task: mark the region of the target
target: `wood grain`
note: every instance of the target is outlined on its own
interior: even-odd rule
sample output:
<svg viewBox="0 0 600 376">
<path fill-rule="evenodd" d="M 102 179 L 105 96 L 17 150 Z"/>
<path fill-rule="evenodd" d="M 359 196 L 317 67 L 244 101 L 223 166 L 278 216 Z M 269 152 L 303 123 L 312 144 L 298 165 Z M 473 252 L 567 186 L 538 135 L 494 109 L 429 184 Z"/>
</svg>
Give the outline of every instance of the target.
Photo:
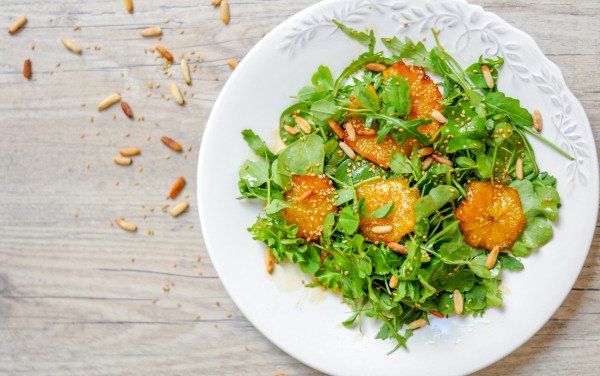
<svg viewBox="0 0 600 376">
<path fill-rule="evenodd" d="M 25 29 L 13 36 L 0 31 L 0 270 L 0 374 L 219 374 L 272 375 L 280 371 L 294 376 L 319 374 L 283 353 L 256 331 L 236 309 L 217 278 L 205 250 L 196 215 L 195 178 L 199 145 L 210 108 L 231 71 L 225 60 L 240 59 L 268 31 L 294 13 L 316 2 L 312 0 L 231 0 L 231 23 L 226 27 L 208 0 L 135 1 L 135 13 L 127 14 L 122 1 L 40 0 L 4 0 L 0 6 L 0 26 L 7 28 L 19 14 L 29 18 Z M 562 68 L 568 84 L 587 109 L 598 145 L 600 138 L 600 73 L 597 62 L 600 57 L 599 1 L 474 0 L 534 36 L 546 54 Z M 482 371 L 480 375 L 595 374 L 600 364 L 600 243 L 597 231 L 587 262 L 571 294 L 550 321 L 535 337 L 507 358 Z M 150 50 L 159 42 L 138 36 L 141 29 L 159 24 L 165 33 L 160 42 L 178 58 L 183 54 L 193 59 L 201 54 L 204 60 L 192 74 L 193 85 L 185 88 L 178 65 L 174 65 L 168 78 Z M 189 181 L 182 195 L 189 195 L 190 211 L 176 219 L 161 210 L 173 181 L 180 175 Z M 101 100 L 117 90 L 144 121 L 128 120 L 117 105 L 99 114 L 94 109 Z M 123 147 L 138 147 L 143 151 L 129 168 L 115 165 L 111 160 Z M 186 89 L 184 108 L 166 99 L 171 81 Z M 138 224 L 138 232 L 132 235 L 109 223 L 121 216 Z M 184 145 L 185 153 L 173 153 L 159 141 L 166 134 Z M 59 41 L 66 37 L 84 48 L 81 57 L 68 52 Z M 22 77 L 23 61 L 29 57 L 34 65 L 31 82 Z"/>
</svg>

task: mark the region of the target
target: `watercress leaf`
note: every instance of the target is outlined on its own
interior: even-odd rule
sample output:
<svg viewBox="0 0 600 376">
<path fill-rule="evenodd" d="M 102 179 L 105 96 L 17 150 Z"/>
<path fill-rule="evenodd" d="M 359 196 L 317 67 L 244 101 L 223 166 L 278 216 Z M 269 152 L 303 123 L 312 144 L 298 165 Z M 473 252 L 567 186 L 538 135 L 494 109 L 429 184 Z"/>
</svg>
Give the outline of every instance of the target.
<svg viewBox="0 0 600 376">
<path fill-rule="evenodd" d="M 268 181 L 269 177 L 269 164 L 265 160 L 261 159 L 262 160 L 255 161 L 247 160 L 241 167 L 239 171 L 239 179 L 245 186 L 253 188 L 259 187 Z"/>
<path fill-rule="evenodd" d="M 401 118 L 406 117 L 411 111 L 412 103 L 410 95 L 410 87 L 406 79 L 401 76 L 396 76 L 388 79 L 385 84 L 382 95 L 382 101 L 389 106 L 394 108 L 396 115 Z"/>
<path fill-rule="evenodd" d="M 446 153 L 452 154 L 458 152 L 458 151 L 471 150 L 476 153 L 483 152 L 485 149 L 485 143 L 479 140 L 467 138 L 452 138 L 448 143 L 445 149 Z"/>
<path fill-rule="evenodd" d="M 519 259 L 503 253 L 499 255 L 499 259 L 503 268 L 509 270 L 519 271 L 524 269 L 524 266 Z"/>
<path fill-rule="evenodd" d="M 482 251 L 478 249 L 472 247 L 466 244 L 462 238 L 460 237 L 449 242 L 442 244 L 439 249 L 438 252 L 443 262 L 449 264 L 461 264 L 465 263 L 479 255 L 481 255 Z"/>
<path fill-rule="evenodd" d="M 386 177 L 388 174 L 385 170 L 378 166 L 373 167 L 373 164 L 365 161 L 354 161 L 348 158 L 342 161 L 335 173 L 335 178 L 348 186 L 356 185 L 363 181 L 377 177 Z"/>
<path fill-rule="evenodd" d="M 468 310 L 473 311 L 478 311 L 483 310 L 486 306 L 486 291 L 485 287 L 481 286 L 475 286 L 466 294 L 466 298 L 464 300 L 464 305 Z"/>
<path fill-rule="evenodd" d="M 481 282 L 486 291 L 486 302 L 487 306 L 492 307 L 500 307 L 503 301 L 501 292 L 500 287 L 500 280 L 496 279 L 485 279 Z"/>
<path fill-rule="evenodd" d="M 333 233 L 335 222 L 335 215 L 332 213 L 328 213 L 324 220 L 323 227 L 323 237 L 327 242 L 330 239 Z"/>
<path fill-rule="evenodd" d="M 342 209 L 339 216 L 337 228 L 341 231 L 348 235 L 353 235 L 357 231 L 359 224 L 359 217 L 358 213 L 355 213 L 352 205 L 348 205 Z"/>
<path fill-rule="evenodd" d="M 337 191 L 338 196 L 335 200 L 335 205 L 340 206 L 352 200 L 354 196 L 354 189 L 353 189 L 347 188 L 349 189 L 341 189 Z"/>
<path fill-rule="evenodd" d="M 290 208 L 290 205 L 284 201 L 279 199 L 273 199 L 265 209 L 265 213 L 270 215 L 280 211 L 286 208 Z"/>
<path fill-rule="evenodd" d="M 458 166 L 465 168 L 473 168 L 476 166 L 476 162 L 472 159 L 468 157 L 459 157 L 455 159 L 455 161 Z"/>
<path fill-rule="evenodd" d="M 478 175 L 482 179 L 489 179 L 492 177 L 493 167 L 493 158 L 484 154 L 478 154 L 476 158 L 476 167 L 477 165 L 476 171 Z"/>
<path fill-rule="evenodd" d="M 453 295 L 452 293 L 444 293 L 440 295 L 440 299 L 438 303 L 438 311 L 446 315 L 449 315 L 455 313 L 455 308 L 454 304 Z"/>
<path fill-rule="evenodd" d="M 500 274 L 501 268 L 501 264 L 497 262 L 493 268 L 489 269 L 486 267 L 487 255 L 482 255 L 476 256 L 473 260 L 468 263 L 469 268 L 478 276 L 485 279 L 492 279 L 497 278 Z"/>
<path fill-rule="evenodd" d="M 353 91 L 353 95 L 356 99 L 361 107 L 375 112 L 379 111 L 380 107 L 380 101 L 378 96 L 373 87 L 371 86 L 356 85 Z"/>
<path fill-rule="evenodd" d="M 247 143 L 250 148 L 255 152 L 255 154 L 262 158 L 266 158 L 269 162 L 275 159 L 275 155 L 271 152 L 264 141 L 250 129 L 242 130 L 242 135 L 244 139 Z"/>
<path fill-rule="evenodd" d="M 276 163 L 273 167 L 273 171 L 279 176 L 275 180 L 282 188 L 286 188 L 289 182 L 289 178 L 293 174 L 305 174 L 310 173 L 319 174 L 323 174 L 324 154 L 323 139 L 314 133 L 296 141 L 283 150 L 277 159 Z"/>
<path fill-rule="evenodd" d="M 521 257 L 526 257 L 534 250 L 544 245 L 550 241 L 553 235 L 553 231 L 551 223 L 548 219 L 543 216 L 535 216 L 532 220 L 528 220 L 523 231 L 511 248 L 511 251 L 514 256 Z"/>
<path fill-rule="evenodd" d="M 322 121 L 326 121 L 329 119 L 336 118 L 340 108 L 330 101 L 325 99 L 321 99 L 321 100 L 314 102 L 311 107 L 311 111 L 314 117 Z"/>
<path fill-rule="evenodd" d="M 486 105 L 493 113 L 506 115 L 511 119 L 513 124 L 522 127 L 533 127 L 533 118 L 530 112 L 522 107 L 519 100 L 507 96 L 501 92 L 491 92 L 485 95 L 484 102 Z"/>
<path fill-rule="evenodd" d="M 418 199 L 414 205 L 414 208 L 417 220 L 428 217 L 448 203 L 458 198 L 459 194 L 456 188 L 446 185 L 440 185 L 430 190 L 429 194 Z"/>
<path fill-rule="evenodd" d="M 319 91 L 329 91 L 333 90 L 334 83 L 331 71 L 328 67 L 324 65 L 320 65 L 317 70 L 315 74 L 313 74 L 312 78 L 312 82 L 315 88 Z"/>
</svg>

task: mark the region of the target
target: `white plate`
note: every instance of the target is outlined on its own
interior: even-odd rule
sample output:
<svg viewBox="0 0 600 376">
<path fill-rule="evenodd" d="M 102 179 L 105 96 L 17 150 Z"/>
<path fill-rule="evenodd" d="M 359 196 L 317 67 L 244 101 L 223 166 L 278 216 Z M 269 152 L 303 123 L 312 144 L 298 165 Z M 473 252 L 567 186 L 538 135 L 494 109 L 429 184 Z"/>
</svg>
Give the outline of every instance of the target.
<svg viewBox="0 0 600 376">
<path fill-rule="evenodd" d="M 215 105 L 204 133 L 199 161 L 198 192 L 201 224 L 209 253 L 223 283 L 236 304 L 257 329 L 283 350 L 306 364 L 329 374 L 350 375 L 466 374 L 482 368 L 509 354 L 539 330 L 561 304 L 575 281 L 587 255 L 596 222 L 599 189 L 596 153 L 590 126 L 581 105 L 566 87 L 559 69 L 546 58 L 531 38 L 494 15 L 461 0 L 430 1 L 372 0 L 322 1 L 290 18 L 271 32 L 251 50 L 226 84 Z M 473 62 L 481 55 L 503 55 L 506 61 L 498 85 L 506 94 L 519 98 L 528 109 L 540 108 L 545 121 L 544 135 L 575 156 L 575 161 L 570 162 L 538 142 L 532 141 L 541 167 L 557 177 L 563 204 L 553 241 L 525 260 L 525 271 L 504 273 L 504 309 L 490 309 L 483 318 L 434 319 L 431 326 L 418 330 L 408 343 L 409 350 L 386 355 L 394 343 L 374 339 L 378 325 L 368 321 L 363 333 L 340 326 L 350 310 L 336 295 L 302 287 L 300 274 L 293 265 L 278 266 L 273 276 L 266 275 L 263 257 L 264 245 L 252 240 L 246 228 L 253 224 L 260 210 L 259 205 L 237 200 L 237 168 L 251 155 L 239 132 L 250 127 L 275 146 L 279 114 L 293 101 L 288 97 L 309 82 L 312 74 L 320 64 L 327 64 L 336 75 L 365 48 L 335 29 L 330 21 L 332 17 L 356 28 L 371 27 L 381 36 L 409 36 L 414 39 L 427 38 L 426 45 L 431 46 L 430 27 L 441 29 L 441 43 L 463 64 Z"/>
</svg>

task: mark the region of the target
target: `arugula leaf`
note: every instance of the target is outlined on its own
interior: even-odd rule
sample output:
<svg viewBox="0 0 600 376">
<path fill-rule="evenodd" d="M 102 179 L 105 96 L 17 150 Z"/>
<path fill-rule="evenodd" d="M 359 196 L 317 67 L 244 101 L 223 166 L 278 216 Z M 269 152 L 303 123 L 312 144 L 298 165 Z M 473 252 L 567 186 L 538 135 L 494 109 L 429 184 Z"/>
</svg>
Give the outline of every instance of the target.
<svg viewBox="0 0 600 376">
<path fill-rule="evenodd" d="M 406 79 L 400 76 L 391 77 L 386 81 L 382 95 L 382 99 L 384 103 L 393 108 L 394 112 L 398 117 L 403 118 L 407 116 L 411 111 L 412 102 L 410 95 L 410 87 Z M 389 114 L 389 111 L 385 112 Z"/>
<path fill-rule="evenodd" d="M 411 120 L 404 120 L 381 114 L 372 114 L 368 114 L 369 117 L 382 121 L 378 130 L 378 138 L 377 142 L 380 143 L 384 140 L 387 135 L 391 133 L 392 137 L 400 144 L 404 143 L 407 139 L 412 138 L 424 145 L 428 145 L 432 143 L 428 136 L 417 129 L 422 125 L 431 124 L 431 119 L 427 118 Z"/>
<path fill-rule="evenodd" d="M 372 53 L 375 47 L 376 41 L 373 31 L 371 30 L 369 34 L 362 32 L 356 30 L 346 26 L 335 19 L 331 21 L 342 31 L 350 37 L 355 40 L 364 45 L 369 47 L 369 51 Z"/>
<path fill-rule="evenodd" d="M 385 46 L 394 54 L 397 59 L 412 59 L 415 65 L 422 66 L 436 73 L 440 73 L 435 71 L 431 65 L 429 58 L 429 53 L 422 42 L 415 43 L 409 38 L 407 36 L 403 42 L 396 37 L 392 38 L 383 38 L 382 41 Z"/>
<path fill-rule="evenodd" d="M 485 96 L 484 101 L 487 107 L 495 113 L 507 115 L 511 119 L 513 124 L 522 127 L 533 127 L 533 118 L 529 111 L 521 107 L 519 100 L 507 96 L 501 92 L 490 92 Z"/>
<path fill-rule="evenodd" d="M 242 130 L 243 139 L 247 142 L 248 145 L 259 157 L 267 159 L 269 162 L 275 159 L 275 155 L 271 152 L 264 141 L 250 129 Z"/>
<path fill-rule="evenodd" d="M 394 152 L 391 157 L 389 163 L 390 169 L 394 172 L 398 174 L 411 174 L 413 171 L 413 166 L 409 158 L 403 153 L 398 152 Z"/>
</svg>

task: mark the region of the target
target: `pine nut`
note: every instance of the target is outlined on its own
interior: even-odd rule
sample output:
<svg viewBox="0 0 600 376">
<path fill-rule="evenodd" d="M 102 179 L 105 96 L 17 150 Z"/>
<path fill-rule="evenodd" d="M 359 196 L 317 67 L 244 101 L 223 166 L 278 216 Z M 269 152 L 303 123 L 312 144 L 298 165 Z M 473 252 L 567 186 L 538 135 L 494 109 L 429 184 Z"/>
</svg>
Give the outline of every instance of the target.
<svg viewBox="0 0 600 376">
<path fill-rule="evenodd" d="M 482 67 L 482 71 L 486 84 L 489 89 L 492 89 L 495 85 L 493 77 L 489 68 L 487 65 L 483 65 Z"/>
<path fill-rule="evenodd" d="M 237 60 L 233 59 L 228 59 L 226 62 L 229 67 L 233 70 L 237 68 L 238 64 L 239 64 Z"/>
<path fill-rule="evenodd" d="M 342 150 L 349 158 L 353 160 L 356 158 L 356 154 L 355 153 L 347 144 L 343 142 L 339 142 L 339 145 Z"/>
<path fill-rule="evenodd" d="M 433 110 L 431 113 L 431 117 L 435 120 L 442 124 L 446 124 L 448 123 L 448 119 L 439 111 L 437 110 Z"/>
<path fill-rule="evenodd" d="M 312 196 L 315 192 L 313 190 L 309 190 L 301 195 L 298 199 L 299 202 L 303 202 Z"/>
<path fill-rule="evenodd" d="M 124 166 L 128 166 L 132 164 L 132 159 L 128 157 L 117 156 L 119 157 L 113 157 L 113 162 L 119 165 Z"/>
<path fill-rule="evenodd" d="M 533 113 L 533 115 L 534 129 L 539 133 L 541 133 L 543 128 L 543 121 L 541 113 L 539 109 L 535 109 Z"/>
<path fill-rule="evenodd" d="M 177 217 L 187 210 L 189 206 L 188 202 L 186 201 L 182 201 L 170 209 L 170 213 L 172 217 Z"/>
<path fill-rule="evenodd" d="M 185 58 L 184 57 L 181 61 L 181 67 L 184 80 L 187 85 L 191 85 L 191 77 L 190 70 L 188 64 L 188 60 Z"/>
<path fill-rule="evenodd" d="M 175 102 L 179 105 L 181 106 L 184 105 L 185 102 L 178 87 L 175 83 L 171 83 L 170 88 L 171 93 Z"/>
<path fill-rule="evenodd" d="M 446 164 L 444 165 L 452 166 L 452 161 L 448 158 L 444 156 L 443 156 L 436 152 L 437 153 L 433 153 L 431 156 L 435 161 L 441 164 Z"/>
<path fill-rule="evenodd" d="M 137 229 L 137 225 L 131 222 L 128 222 L 121 218 L 118 219 L 114 222 L 120 227 L 126 231 L 131 232 L 135 232 Z"/>
<path fill-rule="evenodd" d="M 460 291 L 456 289 L 453 293 L 453 297 L 455 309 L 455 313 L 458 315 L 462 314 L 464 308 L 464 304 L 463 297 Z"/>
<path fill-rule="evenodd" d="M 418 156 L 421 157 L 427 156 L 432 154 L 433 153 L 433 149 L 430 147 L 425 147 L 418 150 Z"/>
<path fill-rule="evenodd" d="M 10 26 L 8 29 L 9 34 L 14 34 L 21 30 L 25 25 L 27 22 L 27 18 L 24 16 L 19 16 Z"/>
<path fill-rule="evenodd" d="M 394 242 L 391 242 L 386 245 L 391 249 L 391 250 L 397 253 L 406 255 L 407 253 L 408 255 L 408 249 L 404 246 L 398 243 Z"/>
<path fill-rule="evenodd" d="M 309 122 L 303 118 L 299 116 L 294 116 L 294 119 L 296 123 L 302 130 L 303 131 L 308 134 L 311 133 L 312 130 L 311 126 Z"/>
<path fill-rule="evenodd" d="M 375 72 L 382 72 L 387 69 L 387 66 L 383 64 L 379 63 L 369 63 L 364 66 L 364 69 Z"/>
<path fill-rule="evenodd" d="M 133 0 L 124 0 L 124 4 L 126 9 L 128 13 L 133 13 L 134 8 L 133 5 Z"/>
<path fill-rule="evenodd" d="M 342 129 L 338 123 L 332 119 L 328 119 L 328 124 L 330 127 L 338 137 L 343 139 L 344 137 L 344 133 Z"/>
<path fill-rule="evenodd" d="M 274 257 L 272 253 L 269 249 L 266 249 L 265 254 L 265 258 L 266 270 L 268 274 L 272 274 L 272 273 L 274 269 L 275 261 Z"/>
<path fill-rule="evenodd" d="M 138 148 L 124 148 L 126 149 L 121 149 L 119 152 L 122 156 L 127 157 L 140 155 L 141 154 L 141 150 Z"/>
<path fill-rule="evenodd" d="M 180 152 L 183 150 L 181 145 L 179 143 L 167 136 L 162 136 L 161 138 L 161 142 L 165 145 L 172 150 L 176 152 Z"/>
<path fill-rule="evenodd" d="M 421 318 L 420 318 L 408 324 L 407 329 L 412 330 L 414 330 L 422 327 L 427 324 L 427 321 L 425 319 Z"/>
<path fill-rule="evenodd" d="M 170 191 L 169 196 L 170 199 L 174 199 L 178 196 L 185 186 L 186 185 L 186 181 L 184 177 L 179 177 L 174 183 Z"/>
<path fill-rule="evenodd" d="M 395 276 L 391 276 L 388 283 L 389 287 L 393 289 L 397 287 L 399 281 L 397 277 Z"/>
<path fill-rule="evenodd" d="M 230 21 L 230 16 L 229 1 L 227 0 L 222 0 L 220 4 L 220 16 L 223 23 L 227 25 Z"/>
<path fill-rule="evenodd" d="M 521 158 L 518 158 L 516 161 L 515 169 L 515 173 L 518 180 L 523 180 L 524 176 L 523 169 L 523 162 Z"/>
<path fill-rule="evenodd" d="M 23 76 L 28 79 L 31 79 L 32 73 L 32 66 L 31 61 L 30 59 L 26 59 L 24 62 L 23 67 Z"/>
<path fill-rule="evenodd" d="M 375 234 L 386 234 L 392 232 L 393 228 L 391 225 L 384 225 L 380 226 L 375 226 L 371 228 L 371 232 L 372 232 Z"/>
<path fill-rule="evenodd" d="M 498 255 L 500 250 L 499 246 L 495 246 L 490 253 L 489 253 L 485 264 L 486 268 L 490 270 L 493 269 L 496 263 Z"/>
<path fill-rule="evenodd" d="M 288 125 L 285 125 L 284 128 L 286 132 L 292 135 L 295 135 L 299 133 L 300 131 L 299 129 L 292 127 Z"/>
<path fill-rule="evenodd" d="M 421 170 L 424 171 L 428 170 L 431 165 L 433 162 L 433 158 L 430 156 L 429 156 L 423 160 L 422 163 Z"/>
<path fill-rule="evenodd" d="M 118 92 L 111 95 L 101 102 L 97 107 L 97 111 L 102 111 L 119 102 L 120 102 L 121 98 L 120 92 L 119 94 Z"/>
<path fill-rule="evenodd" d="M 153 26 L 140 31 L 140 35 L 144 37 L 160 37 L 162 34 L 162 30 L 160 26 Z"/>
<path fill-rule="evenodd" d="M 347 122 L 344 126 L 347 134 L 348 136 L 348 140 L 354 142 L 356 139 L 356 131 L 352 123 L 351 122 Z"/>
<path fill-rule="evenodd" d="M 80 54 L 82 53 L 82 49 L 79 46 L 67 39 L 62 38 L 61 41 L 61 42 L 67 49 L 76 54 Z"/>
<path fill-rule="evenodd" d="M 133 119 L 134 117 L 134 115 L 128 103 L 124 101 L 121 102 L 121 107 L 124 113 L 128 118 Z"/>
<path fill-rule="evenodd" d="M 159 54 L 169 62 L 173 62 L 174 59 L 173 56 L 167 49 L 160 45 L 156 45 L 155 50 L 159 52 Z"/>
</svg>

